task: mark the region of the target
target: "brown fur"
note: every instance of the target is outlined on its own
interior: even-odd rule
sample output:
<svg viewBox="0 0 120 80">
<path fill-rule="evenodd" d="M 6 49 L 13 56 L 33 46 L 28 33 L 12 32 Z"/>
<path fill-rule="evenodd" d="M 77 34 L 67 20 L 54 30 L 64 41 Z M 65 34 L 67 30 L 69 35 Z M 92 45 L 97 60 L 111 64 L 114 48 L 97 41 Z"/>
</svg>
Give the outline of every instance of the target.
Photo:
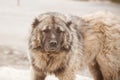
<svg viewBox="0 0 120 80">
<path fill-rule="evenodd" d="M 118 19 L 110 13 L 106 12 L 101 12 L 94 14 L 82 17 L 83 18 L 75 17 L 76 16 L 72 17 L 70 21 L 67 20 L 66 16 L 62 15 L 58 13 L 46 13 L 39 16 L 34 22 L 32 26 L 32 29 L 29 41 L 30 58 L 34 77 L 33 76 L 33 80 L 44 80 L 46 76 L 47 73 L 53 73 L 61 80 L 75 80 L 75 75 L 81 64 L 86 63 L 87 63 L 88 66 L 90 71 L 94 78 L 94 80 L 120 80 L 120 23 Z M 60 28 L 67 30 L 65 35 L 67 36 L 61 37 L 65 40 L 62 40 L 64 44 L 64 48 L 60 49 L 57 53 L 59 53 L 60 54 L 56 54 L 45 52 L 42 45 L 41 40 L 44 35 L 40 34 L 38 27 L 42 26 L 44 25 L 40 25 L 42 21 L 45 24 L 56 24 L 56 20 L 57 18 L 58 24 L 63 24 L 61 25 L 62 27 Z M 61 41 L 61 39 L 58 40 Z"/>
<path fill-rule="evenodd" d="M 33 23 L 32 28 L 32 29 L 29 40 L 29 44 L 30 58 L 32 69 L 33 76 L 33 80 L 45 80 L 47 73 L 53 73 L 61 80 L 75 80 L 75 75 L 80 67 L 82 59 L 82 55 L 80 54 L 84 53 L 82 51 L 82 39 L 81 35 L 76 31 L 78 30 L 74 28 L 75 25 L 68 21 L 66 17 L 61 14 L 57 13 L 44 13 L 46 14 L 41 14 L 38 18 L 37 17 Z M 47 25 L 49 26 L 52 25 L 51 27 L 55 27 L 49 30 L 52 32 L 56 30 L 55 29 L 59 24 L 60 26 L 60 27 L 63 32 L 62 37 L 55 35 L 59 33 L 53 34 L 56 36 L 54 37 L 60 38 L 59 40 L 57 39 L 55 40 L 59 43 L 60 41 L 61 43 L 58 50 L 55 52 L 49 52 L 49 51 L 48 47 L 45 46 L 49 44 L 44 45 L 43 41 L 44 42 L 47 43 L 49 39 L 51 40 L 51 34 L 49 34 L 41 32 L 42 31 L 47 31 L 43 27 Z M 47 36 L 44 40 L 42 38 L 46 36 Z M 48 51 L 46 51 L 47 49 Z M 48 35 L 45 35 L 46 34 Z"/>
<path fill-rule="evenodd" d="M 94 78 L 94 80 L 120 80 L 120 21 L 112 14 L 108 12 L 100 12 L 93 14 L 82 17 L 82 20 L 81 18 L 77 18 L 77 22 L 76 20 L 73 20 L 73 23 L 75 23 L 79 26 L 78 28 L 82 35 L 83 35 L 84 47 L 84 54 L 87 59 L 86 60 L 88 66 Z"/>
</svg>

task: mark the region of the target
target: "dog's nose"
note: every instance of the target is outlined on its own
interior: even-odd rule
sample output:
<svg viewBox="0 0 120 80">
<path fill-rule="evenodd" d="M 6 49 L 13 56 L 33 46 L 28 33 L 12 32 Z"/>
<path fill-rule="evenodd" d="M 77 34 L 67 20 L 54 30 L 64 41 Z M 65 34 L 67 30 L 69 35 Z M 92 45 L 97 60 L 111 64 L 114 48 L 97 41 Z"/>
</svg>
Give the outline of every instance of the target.
<svg viewBox="0 0 120 80">
<path fill-rule="evenodd" d="M 52 47 L 56 47 L 57 45 L 57 41 L 50 41 L 50 46 Z"/>
</svg>

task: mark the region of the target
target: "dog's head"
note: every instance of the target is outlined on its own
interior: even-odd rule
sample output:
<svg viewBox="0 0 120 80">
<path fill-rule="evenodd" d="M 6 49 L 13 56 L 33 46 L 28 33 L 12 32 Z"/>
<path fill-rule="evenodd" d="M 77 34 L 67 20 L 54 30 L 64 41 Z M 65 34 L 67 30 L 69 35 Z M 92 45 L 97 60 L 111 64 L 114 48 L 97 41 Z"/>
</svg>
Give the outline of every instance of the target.
<svg viewBox="0 0 120 80">
<path fill-rule="evenodd" d="M 46 13 L 39 16 L 39 17 L 35 19 L 33 23 L 32 28 L 31 36 L 29 41 L 29 45 L 31 49 L 38 50 L 46 52 L 57 52 L 66 50 L 67 52 L 70 48 L 71 44 L 71 36 L 72 38 L 69 27 L 69 23 L 67 22 L 66 17 L 61 14 L 57 13 Z"/>
</svg>

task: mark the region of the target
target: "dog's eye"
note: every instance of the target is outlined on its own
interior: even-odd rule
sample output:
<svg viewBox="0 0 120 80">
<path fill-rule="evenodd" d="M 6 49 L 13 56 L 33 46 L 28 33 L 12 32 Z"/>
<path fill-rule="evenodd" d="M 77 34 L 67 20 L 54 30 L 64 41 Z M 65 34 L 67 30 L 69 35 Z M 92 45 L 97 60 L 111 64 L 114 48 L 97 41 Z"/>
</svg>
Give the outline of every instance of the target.
<svg viewBox="0 0 120 80">
<path fill-rule="evenodd" d="M 57 33 L 61 33 L 62 31 L 59 29 L 57 29 Z"/>
<path fill-rule="evenodd" d="M 43 32 L 48 33 L 51 31 L 49 29 L 45 29 L 44 31 L 43 29 Z"/>
</svg>

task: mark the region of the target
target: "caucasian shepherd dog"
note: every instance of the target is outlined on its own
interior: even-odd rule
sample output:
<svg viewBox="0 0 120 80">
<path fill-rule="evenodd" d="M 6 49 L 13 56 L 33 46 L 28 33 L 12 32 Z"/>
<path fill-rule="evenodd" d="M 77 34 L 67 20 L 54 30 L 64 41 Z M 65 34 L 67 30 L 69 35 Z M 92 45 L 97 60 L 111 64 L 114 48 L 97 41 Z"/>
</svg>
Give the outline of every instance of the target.
<svg viewBox="0 0 120 80">
<path fill-rule="evenodd" d="M 82 61 L 82 57 L 81 57 L 83 52 L 82 51 L 82 38 L 78 31 L 73 27 L 75 26 L 71 23 L 72 22 L 67 20 L 66 16 L 63 15 L 59 13 L 50 12 L 52 13 L 48 13 L 42 14 L 35 19 L 32 25 L 32 29 L 29 41 L 30 59 L 31 61 L 33 77 L 33 80 L 45 80 L 46 75 L 49 73 L 55 74 L 59 79 L 60 80 L 75 80 L 75 74 L 80 66 L 81 65 L 83 64 L 79 63 Z"/>
<path fill-rule="evenodd" d="M 106 12 L 102 12 L 104 13 L 100 13 L 94 14 L 80 18 L 81 17 L 72 17 L 68 19 L 67 17 L 59 13 L 48 13 L 42 14 L 37 18 L 34 21 L 32 25 L 32 29 L 31 34 L 29 39 L 29 43 L 30 59 L 32 67 L 33 72 L 33 80 L 45 80 L 47 73 L 54 73 L 59 79 L 60 80 L 75 80 L 75 75 L 79 70 L 84 63 L 88 66 L 90 71 L 94 78 L 94 80 L 120 80 L 120 23 L 118 19 L 110 13 Z"/>
</svg>

